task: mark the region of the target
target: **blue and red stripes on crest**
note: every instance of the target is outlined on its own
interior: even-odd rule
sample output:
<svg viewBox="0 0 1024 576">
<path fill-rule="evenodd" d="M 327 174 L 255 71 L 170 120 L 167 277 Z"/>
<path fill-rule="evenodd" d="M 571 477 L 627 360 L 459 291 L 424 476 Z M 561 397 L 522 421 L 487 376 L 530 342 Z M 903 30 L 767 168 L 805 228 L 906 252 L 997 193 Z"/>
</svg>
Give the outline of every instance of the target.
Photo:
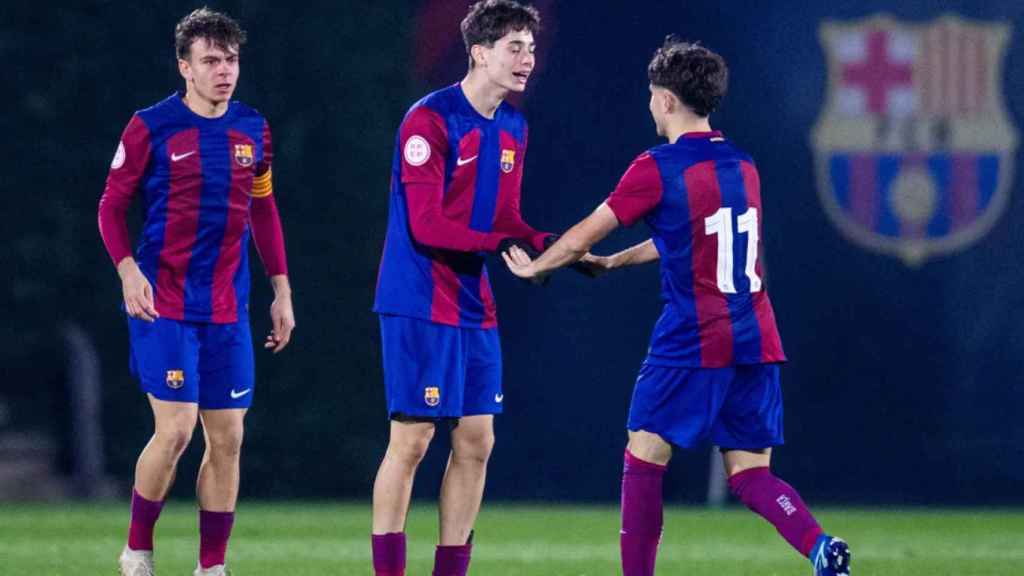
<svg viewBox="0 0 1024 576">
<path fill-rule="evenodd" d="M 829 173 L 836 202 L 844 215 L 862 228 L 890 238 L 939 238 L 966 228 L 984 213 L 995 195 L 1000 167 L 1000 155 L 959 152 L 894 154 L 864 152 L 833 154 L 829 161 Z"/>
</svg>

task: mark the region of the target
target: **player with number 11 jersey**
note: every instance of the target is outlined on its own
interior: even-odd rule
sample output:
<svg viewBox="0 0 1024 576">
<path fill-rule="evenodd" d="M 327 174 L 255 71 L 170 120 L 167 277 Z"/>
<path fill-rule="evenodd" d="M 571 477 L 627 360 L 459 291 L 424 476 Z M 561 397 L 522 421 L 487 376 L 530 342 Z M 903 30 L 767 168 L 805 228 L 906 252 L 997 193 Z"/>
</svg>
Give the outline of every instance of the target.
<svg viewBox="0 0 1024 576">
<path fill-rule="evenodd" d="M 765 288 L 761 254 L 762 206 L 758 173 L 750 157 L 710 127 L 709 116 L 726 92 L 728 73 L 724 59 L 707 48 L 669 38 L 653 57 L 648 68 L 651 97 L 649 106 L 658 133 L 669 142 L 650 149 L 634 160 L 610 196 L 590 216 L 574 226 L 535 261 L 516 247 L 503 254 L 512 273 L 537 281 L 557 268 L 585 259 L 595 268 L 606 270 L 660 260 L 663 311 L 652 334 L 649 351 L 636 381 L 628 419 L 629 440 L 624 456 L 620 541 L 623 576 L 653 576 L 662 529 L 662 479 L 674 448 L 691 449 L 709 437 L 721 450 L 730 490 L 744 504 L 771 523 L 793 548 L 811 560 L 816 576 L 849 576 L 850 553 L 845 541 L 826 535 L 794 488 L 770 472 L 771 450 L 783 442 L 779 363 L 785 361 L 772 307 Z M 651 231 L 651 239 L 611 256 L 594 257 L 587 250 L 621 224 L 629 226 L 643 219 Z"/>
</svg>

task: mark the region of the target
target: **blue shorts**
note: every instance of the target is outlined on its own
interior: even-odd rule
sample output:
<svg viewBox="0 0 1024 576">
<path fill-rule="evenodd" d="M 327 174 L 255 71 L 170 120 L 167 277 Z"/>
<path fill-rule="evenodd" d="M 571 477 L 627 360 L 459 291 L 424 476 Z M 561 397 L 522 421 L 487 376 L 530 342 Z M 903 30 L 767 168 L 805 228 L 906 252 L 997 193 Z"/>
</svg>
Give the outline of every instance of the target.
<svg viewBox="0 0 1024 576">
<path fill-rule="evenodd" d="M 219 324 L 181 321 L 158 318 L 153 323 L 129 317 L 130 363 L 131 372 L 139 379 L 142 390 L 161 400 L 179 402 L 197 403 L 201 409 L 222 409 L 247 408 L 251 405 L 254 393 L 254 354 L 250 327 L 247 319 L 229 324 Z"/>
<path fill-rule="evenodd" d="M 381 314 L 380 319 L 386 400 L 389 418 L 404 417 L 434 419 L 457 418 L 464 416 L 502 413 L 503 399 L 501 384 L 502 364 L 498 330 L 454 327 L 414 318 Z"/>
<path fill-rule="evenodd" d="M 741 365 L 722 368 L 671 367 L 643 364 L 634 389 L 627 427 L 631 431 L 641 430 L 657 434 L 673 445 L 683 448 L 692 448 L 708 437 L 716 445 L 724 449 L 756 450 L 783 444 L 783 413 L 778 364 Z"/>
</svg>

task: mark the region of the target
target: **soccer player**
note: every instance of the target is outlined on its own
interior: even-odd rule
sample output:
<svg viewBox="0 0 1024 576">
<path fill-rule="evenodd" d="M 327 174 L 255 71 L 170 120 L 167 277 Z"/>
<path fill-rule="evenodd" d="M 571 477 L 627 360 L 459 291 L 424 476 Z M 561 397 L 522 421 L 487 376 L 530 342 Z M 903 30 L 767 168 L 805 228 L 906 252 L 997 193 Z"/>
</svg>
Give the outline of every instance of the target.
<svg viewBox="0 0 1024 576">
<path fill-rule="evenodd" d="M 501 356 L 494 299 L 484 262 L 486 254 L 511 243 L 540 252 L 547 236 L 525 224 L 520 213 L 520 191 L 528 131 L 523 115 L 503 100 L 511 92 L 523 92 L 534 67 L 535 34 L 541 25 L 537 9 L 508 0 L 483 0 L 472 5 L 460 26 L 470 62 L 463 81 L 425 96 L 411 107 L 398 129 L 392 169 L 388 228 L 379 273 L 374 310 L 379 314 L 387 407 L 390 424 L 389 444 L 373 484 L 372 561 L 377 576 L 404 575 L 406 562 L 404 529 L 415 472 L 435 433 L 435 424 L 447 424 L 452 447 L 440 492 L 440 531 L 433 573 L 438 576 L 466 575 L 471 553 L 471 533 L 482 499 L 487 464 L 494 442 L 493 417 L 502 411 Z"/>
<path fill-rule="evenodd" d="M 709 116 L 726 92 L 728 72 L 723 58 L 705 48 L 669 37 L 649 63 L 650 109 L 659 135 L 669 140 L 635 158 L 610 196 L 592 214 L 569 230 L 535 261 L 515 246 L 502 254 L 512 273 L 534 281 L 583 257 L 592 246 L 621 224 L 629 226 L 644 218 L 653 236 L 648 240 L 609 257 L 587 257 L 606 270 L 660 260 L 664 309 L 653 331 L 649 351 L 636 382 L 628 420 L 628 437 L 622 485 L 622 519 L 620 540 L 624 576 L 652 576 L 662 528 L 662 479 L 674 447 L 691 448 L 709 436 L 721 449 L 731 492 L 752 510 L 771 522 L 788 543 L 812 561 L 816 576 L 848 575 L 850 555 L 846 543 L 824 533 L 796 491 L 770 471 L 771 447 L 783 444 L 779 363 L 786 361 L 762 275 L 762 211 L 759 176 L 751 158 L 710 126 Z"/>
<path fill-rule="evenodd" d="M 224 575 L 225 554 L 233 522 L 239 484 L 239 461 L 244 417 L 254 395 L 254 354 L 248 314 L 249 271 L 248 246 L 251 233 L 276 295 L 270 310 L 273 328 L 264 346 L 278 353 L 289 343 L 294 322 L 282 231 L 271 184 L 271 134 L 266 120 L 253 109 L 231 99 L 239 74 L 239 49 L 247 37 L 236 21 L 224 14 L 203 8 L 186 15 L 175 27 L 175 44 L 179 70 L 187 88 L 134 115 L 125 129 L 112 162 L 99 209 L 100 234 L 121 278 L 129 328 L 131 369 L 149 399 L 156 427 L 136 466 L 128 540 L 119 560 L 122 576 L 153 575 L 153 529 L 175 475 L 177 462 L 191 439 L 198 418 L 202 424 L 206 450 L 198 474 L 200 552 L 196 575 Z M 136 195 L 142 196 L 144 219 L 141 236 L 133 257 L 124 214 Z"/>
</svg>

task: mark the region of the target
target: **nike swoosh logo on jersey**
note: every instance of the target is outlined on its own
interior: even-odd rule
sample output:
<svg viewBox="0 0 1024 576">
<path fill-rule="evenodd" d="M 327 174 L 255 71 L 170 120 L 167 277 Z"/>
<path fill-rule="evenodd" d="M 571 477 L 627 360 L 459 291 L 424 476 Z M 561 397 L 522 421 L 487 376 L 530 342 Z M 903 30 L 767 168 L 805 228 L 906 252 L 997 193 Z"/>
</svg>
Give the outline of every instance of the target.
<svg viewBox="0 0 1024 576">
<path fill-rule="evenodd" d="M 231 399 L 237 399 L 242 397 L 251 392 L 252 388 L 247 388 L 237 393 L 233 388 L 230 392 Z"/>
<path fill-rule="evenodd" d="M 195 150 L 182 154 L 176 154 L 172 153 L 171 158 L 172 162 L 177 162 L 192 155 L 197 152 Z"/>
<path fill-rule="evenodd" d="M 471 157 L 466 159 L 461 158 L 461 157 L 457 159 L 457 166 L 462 166 L 471 162 L 476 159 L 479 155 L 475 155 Z"/>
</svg>

